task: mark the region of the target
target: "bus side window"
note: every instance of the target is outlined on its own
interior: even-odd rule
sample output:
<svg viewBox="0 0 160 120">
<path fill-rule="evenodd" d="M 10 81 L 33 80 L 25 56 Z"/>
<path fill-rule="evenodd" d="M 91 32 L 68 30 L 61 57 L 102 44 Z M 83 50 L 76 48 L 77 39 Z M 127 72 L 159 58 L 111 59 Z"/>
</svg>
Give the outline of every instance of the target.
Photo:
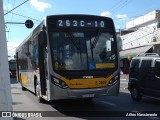
<svg viewBox="0 0 160 120">
<path fill-rule="evenodd" d="M 36 34 L 33 38 L 33 40 L 32 45 L 31 43 L 32 48 L 30 52 L 32 53 L 31 58 L 32 65 L 34 70 L 36 70 L 38 67 L 39 62 L 38 57 L 39 56 L 38 51 L 38 35 Z"/>
</svg>

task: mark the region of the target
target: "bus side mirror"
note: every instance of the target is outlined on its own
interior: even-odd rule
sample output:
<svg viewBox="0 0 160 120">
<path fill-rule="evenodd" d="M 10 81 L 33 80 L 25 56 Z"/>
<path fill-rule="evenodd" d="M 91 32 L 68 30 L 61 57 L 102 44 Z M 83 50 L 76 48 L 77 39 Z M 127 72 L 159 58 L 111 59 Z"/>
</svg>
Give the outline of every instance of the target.
<svg viewBox="0 0 160 120">
<path fill-rule="evenodd" d="M 28 28 L 32 28 L 34 25 L 33 21 L 31 20 L 26 20 L 25 22 L 25 26 Z"/>
<path fill-rule="evenodd" d="M 39 35 L 40 45 L 41 46 L 46 47 L 47 45 L 47 36 L 45 31 L 41 31 Z"/>
</svg>

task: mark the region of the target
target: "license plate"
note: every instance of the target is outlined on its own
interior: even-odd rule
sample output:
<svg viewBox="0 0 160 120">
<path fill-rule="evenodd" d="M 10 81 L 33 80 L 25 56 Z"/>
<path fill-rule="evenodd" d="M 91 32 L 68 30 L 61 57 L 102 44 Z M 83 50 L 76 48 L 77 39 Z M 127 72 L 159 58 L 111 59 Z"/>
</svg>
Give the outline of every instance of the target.
<svg viewBox="0 0 160 120">
<path fill-rule="evenodd" d="M 94 94 L 86 94 L 81 96 L 84 98 L 94 97 Z"/>
</svg>

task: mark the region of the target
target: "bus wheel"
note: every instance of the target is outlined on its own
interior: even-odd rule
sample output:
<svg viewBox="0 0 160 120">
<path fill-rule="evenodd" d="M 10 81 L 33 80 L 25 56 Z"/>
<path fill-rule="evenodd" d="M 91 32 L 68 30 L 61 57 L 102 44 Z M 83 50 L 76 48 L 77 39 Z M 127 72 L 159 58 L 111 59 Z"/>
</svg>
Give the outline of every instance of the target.
<svg viewBox="0 0 160 120">
<path fill-rule="evenodd" d="M 38 83 L 36 83 L 36 85 L 35 89 L 36 95 L 38 99 L 39 104 L 40 103 L 43 103 L 44 101 L 42 97 L 41 96 L 40 91 L 40 87 Z"/>
<path fill-rule="evenodd" d="M 21 85 L 22 90 L 25 91 L 27 89 Z"/>
<path fill-rule="evenodd" d="M 137 102 L 141 100 L 142 96 L 137 86 L 133 86 L 130 92 L 131 93 L 131 97 L 134 101 L 138 101 Z"/>
</svg>

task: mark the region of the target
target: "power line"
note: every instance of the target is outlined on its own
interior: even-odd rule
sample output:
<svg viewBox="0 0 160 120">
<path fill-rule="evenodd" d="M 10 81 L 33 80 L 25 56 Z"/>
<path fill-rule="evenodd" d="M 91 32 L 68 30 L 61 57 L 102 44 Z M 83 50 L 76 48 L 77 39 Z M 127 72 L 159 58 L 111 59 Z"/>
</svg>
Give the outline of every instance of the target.
<svg viewBox="0 0 160 120">
<path fill-rule="evenodd" d="M 7 9 L 6 11 L 8 12 L 9 7 L 10 3 L 9 5 L 9 0 L 8 1 L 7 6 L 6 10 Z M 6 37 L 7 41 L 8 41 L 10 33 L 9 32 L 6 34 L 7 38 Z M 9 16 L 7 14 L 6 20 L 8 21 Z M 7 26 L 6 25 L 6 29 L 8 29 L 7 31 L 9 31 L 9 30 Z"/>
<path fill-rule="evenodd" d="M 110 8 L 109 9 L 110 11 L 117 7 L 122 1 L 120 0 L 119 2 Z"/>
<path fill-rule="evenodd" d="M 123 3 L 125 4 L 123 4 L 118 8 L 113 10 L 112 12 L 115 13 L 119 10 L 128 5 L 132 0 L 127 0 Z"/>
<path fill-rule="evenodd" d="M 29 1 L 30 0 L 27 0 L 25 1 L 11 10 L 4 14 L 4 16 L 11 12 L 12 11 L 19 7 L 25 3 Z"/>
<path fill-rule="evenodd" d="M 8 52 L 13 50 L 17 48 L 18 47 L 14 47 L 10 49 L 9 48 Z"/>
<path fill-rule="evenodd" d="M 129 1 L 127 0 L 126 0 L 122 2 L 120 0 L 120 4 L 119 2 L 116 7 L 115 7 L 111 10 L 113 14 L 113 11 L 117 10 L 118 8 L 122 6 L 127 2 Z"/>
<path fill-rule="evenodd" d="M 8 33 L 8 39 L 7 39 L 9 42 L 10 38 L 10 32 L 9 32 Z M 13 19 L 13 13 L 11 16 L 11 20 L 10 21 L 14 20 Z M 14 0 L 13 5 L 13 9 L 15 6 L 15 0 Z M 9 30 L 10 31 L 11 27 L 11 23 L 8 29 L 8 32 Z"/>
<path fill-rule="evenodd" d="M 12 13 L 15 15 L 27 18 L 37 21 L 41 22 L 42 21 L 34 18 L 33 18 L 22 15 L 16 13 Z"/>
<path fill-rule="evenodd" d="M 11 11 L 12 14 L 26 18 L 27 18 L 37 21 L 41 22 L 41 20 L 40 20 L 26 16 L 12 12 Z M 5 9 L 4 11 L 6 11 Z"/>
</svg>

